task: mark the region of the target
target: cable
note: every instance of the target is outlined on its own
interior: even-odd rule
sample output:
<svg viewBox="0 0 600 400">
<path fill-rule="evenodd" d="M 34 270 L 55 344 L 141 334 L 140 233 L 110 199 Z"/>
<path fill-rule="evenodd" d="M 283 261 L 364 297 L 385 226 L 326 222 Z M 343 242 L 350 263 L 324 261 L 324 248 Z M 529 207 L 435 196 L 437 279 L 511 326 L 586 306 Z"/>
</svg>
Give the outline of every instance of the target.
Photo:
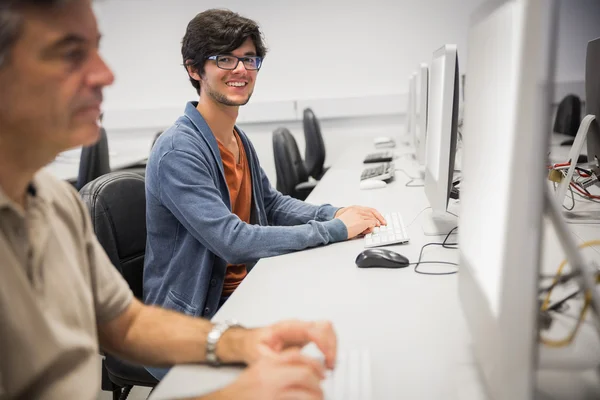
<svg viewBox="0 0 600 400">
<path fill-rule="evenodd" d="M 566 210 L 569 211 L 572 211 L 575 207 L 575 202 L 574 193 L 572 188 L 569 184 L 569 190 L 571 194 L 570 200 L 571 198 L 572 202 L 572 204 L 570 207 L 566 207 L 563 203 L 562 207 Z M 554 181 L 553 183 L 554 188 L 555 192 L 557 189 L 557 185 Z"/>
<path fill-rule="evenodd" d="M 431 209 L 431 207 L 429 206 L 420 211 L 415 217 L 406 227 L 407 228 L 409 228 L 417 219 L 423 212 L 429 209 Z"/>
<path fill-rule="evenodd" d="M 600 200 L 600 196 L 593 195 L 586 190 L 588 189 L 582 188 L 577 184 L 572 182 L 570 184 L 573 188 L 584 196 L 591 199 Z"/>
<path fill-rule="evenodd" d="M 446 236 L 443 242 L 442 243 L 442 247 L 448 249 L 458 249 L 458 242 L 452 243 L 447 243 L 447 241 L 449 238 L 453 233 L 455 231 L 458 229 L 458 226 L 450 230 L 450 231 Z"/>
<path fill-rule="evenodd" d="M 545 338 L 540 335 L 540 342 L 547 346 L 556 348 L 563 347 L 570 345 L 577 334 L 580 327 L 585 318 L 588 309 L 591 303 L 592 294 L 589 292 L 585 292 L 585 300 L 578 319 L 574 328 L 570 335 L 561 340 L 554 340 Z M 544 312 L 549 310 L 549 304 L 552 290 L 558 283 L 561 278 L 562 272 L 568 262 L 567 258 L 560 263 L 555 278 L 551 286 L 546 295 L 541 307 L 541 311 Z M 593 240 L 584 243 L 579 246 L 579 249 L 582 249 L 595 246 L 600 246 L 600 240 Z"/>
<path fill-rule="evenodd" d="M 412 185 L 413 182 L 417 180 L 423 181 L 423 178 L 419 177 L 414 177 L 408 174 L 404 169 L 399 168 L 394 171 L 396 171 L 401 172 L 407 176 L 410 180 L 405 184 L 405 187 L 424 187 L 424 184 L 420 184 Z"/>
<path fill-rule="evenodd" d="M 418 187 L 424 187 L 424 184 L 420 184 L 412 185 L 411 183 L 415 181 L 415 179 L 410 179 L 405 185 L 405 187 L 413 188 Z M 419 179 L 421 179 L 420 177 Z"/>
<path fill-rule="evenodd" d="M 396 169 L 396 171 L 404 173 L 409 179 L 418 180 L 418 179 L 422 180 L 422 178 L 420 177 L 414 177 L 410 175 L 403 169 L 399 168 L 400 169 Z"/>
<path fill-rule="evenodd" d="M 408 265 L 414 265 L 414 272 L 419 274 L 426 275 L 442 276 L 443 275 L 451 275 L 456 274 L 458 270 L 450 272 L 423 272 L 418 269 L 419 265 L 424 264 L 435 264 L 450 265 L 454 266 L 458 268 L 458 264 L 453 262 L 443 261 L 422 261 L 423 252 L 426 247 L 437 245 L 447 249 L 457 249 L 457 247 L 448 247 L 451 246 L 457 246 L 459 243 L 448 243 L 447 241 L 450 236 L 458 227 L 455 227 L 447 234 L 444 240 L 440 243 L 434 242 L 423 245 L 420 251 L 419 257 L 417 263 L 411 263 Z"/>
</svg>

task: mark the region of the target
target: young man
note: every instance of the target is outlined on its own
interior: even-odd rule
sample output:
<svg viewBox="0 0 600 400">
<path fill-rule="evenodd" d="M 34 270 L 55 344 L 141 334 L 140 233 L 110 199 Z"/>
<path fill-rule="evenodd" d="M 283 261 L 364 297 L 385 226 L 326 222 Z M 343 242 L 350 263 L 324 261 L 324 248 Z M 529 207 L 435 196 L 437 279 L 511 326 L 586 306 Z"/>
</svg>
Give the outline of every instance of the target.
<svg viewBox="0 0 600 400">
<path fill-rule="evenodd" d="M 73 147 L 93 144 L 99 137 L 98 123 L 103 88 L 113 82 L 113 76 L 98 53 L 99 35 L 90 0 L 3 0 L 0 4 L 0 271 L 0 399 L 96 399 L 100 378 L 98 347 L 139 364 L 160 366 L 204 361 L 245 362 L 251 365 L 235 383 L 205 399 L 228 399 L 323 398 L 318 384 L 323 376 L 322 366 L 300 355 L 298 347 L 312 340 L 321 347 L 331 368 L 335 360 L 336 340 L 331 324 L 291 321 L 257 329 L 231 328 L 142 304 L 134 298 L 126 283 L 112 265 L 94 235 L 88 213 L 74 189 L 40 170 L 60 152 Z"/>
<path fill-rule="evenodd" d="M 144 275 L 144 302 L 158 304 L 190 314 L 211 317 L 242 281 L 258 259 L 349 239 L 386 222 L 378 211 L 370 208 L 356 206 L 339 209 L 329 205 L 316 206 L 285 196 L 273 189 L 259 163 L 257 155 L 247 136 L 235 125 L 239 108 L 250 100 L 266 50 L 260 31 L 255 22 L 230 11 L 212 9 L 199 14 L 189 23 L 182 45 L 183 61 L 192 84 L 199 94 L 199 102 L 188 102 L 183 116 L 158 139 L 148 162 L 146 178 L 148 236 Z"/>
</svg>

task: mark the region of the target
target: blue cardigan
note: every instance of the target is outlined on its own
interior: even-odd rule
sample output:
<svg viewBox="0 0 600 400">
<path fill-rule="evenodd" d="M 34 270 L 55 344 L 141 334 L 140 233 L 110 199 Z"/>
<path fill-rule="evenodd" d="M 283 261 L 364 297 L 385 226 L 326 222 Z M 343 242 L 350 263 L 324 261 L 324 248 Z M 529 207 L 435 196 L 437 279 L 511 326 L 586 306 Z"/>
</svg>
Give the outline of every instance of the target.
<svg viewBox="0 0 600 400">
<path fill-rule="evenodd" d="M 232 213 L 228 188 L 217 142 L 206 122 L 196 108 L 197 103 L 191 101 L 177 122 L 159 137 L 148 160 L 146 175 L 147 239 L 143 282 L 144 303 L 158 305 L 190 315 L 211 318 L 218 310 L 227 264 L 246 264 L 249 270 L 260 258 L 278 255 L 347 239 L 347 229 L 341 220 L 332 218 L 338 209 L 330 205 L 314 206 L 281 194 L 272 187 L 260 165 L 254 148 L 244 133 L 236 127 L 244 147 L 251 172 L 252 184 L 251 224 L 245 223 Z"/>
</svg>

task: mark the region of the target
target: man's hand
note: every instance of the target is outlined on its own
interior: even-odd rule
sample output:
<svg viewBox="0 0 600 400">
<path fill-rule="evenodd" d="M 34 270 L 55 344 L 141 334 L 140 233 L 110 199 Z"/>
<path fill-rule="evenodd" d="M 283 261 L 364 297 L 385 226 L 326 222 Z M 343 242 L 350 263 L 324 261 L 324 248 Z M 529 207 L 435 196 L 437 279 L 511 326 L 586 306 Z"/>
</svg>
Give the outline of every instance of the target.
<svg viewBox="0 0 600 400">
<path fill-rule="evenodd" d="M 313 322 L 297 321 L 284 321 L 263 328 L 249 329 L 237 329 L 233 328 L 225 332 L 219 344 L 223 343 L 225 348 L 238 349 L 241 359 L 235 360 L 224 355 L 224 361 L 242 361 L 248 364 L 254 364 L 262 358 L 271 358 L 278 353 L 290 348 L 301 348 L 311 342 L 315 344 L 325 356 L 325 363 L 328 368 L 333 369 L 336 361 L 337 347 L 337 338 L 331 323 L 326 321 Z M 219 345 L 217 345 L 217 355 L 219 355 Z"/>
<path fill-rule="evenodd" d="M 323 399 L 323 393 L 320 386 L 321 380 L 325 378 L 324 368 L 320 362 L 309 357 L 303 356 L 298 349 L 288 349 L 279 354 L 273 354 L 263 357 L 244 371 L 235 382 L 221 391 L 202 399 L 209 400 L 225 399 L 248 400 L 318 400 Z"/>
<path fill-rule="evenodd" d="M 354 238 L 360 234 L 370 233 L 375 226 L 387 225 L 387 223 L 382 215 L 376 210 L 372 208 L 359 206 L 351 206 L 339 209 L 336 213 L 334 217 L 340 219 L 346 225 L 348 232 L 348 239 Z"/>
</svg>

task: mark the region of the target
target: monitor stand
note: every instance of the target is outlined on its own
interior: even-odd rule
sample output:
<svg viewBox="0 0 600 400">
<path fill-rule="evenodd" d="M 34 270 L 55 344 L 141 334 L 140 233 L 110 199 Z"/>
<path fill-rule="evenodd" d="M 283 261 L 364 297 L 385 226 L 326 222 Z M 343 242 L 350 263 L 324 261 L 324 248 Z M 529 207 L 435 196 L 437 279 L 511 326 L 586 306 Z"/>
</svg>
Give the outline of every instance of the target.
<svg viewBox="0 0 600 400">
<path fill-rule="evenodd" d="M 563 179 L 559 185 L 556 195 L 559 204 L 564 203 L 569 186 L 575 171 L 576 164 L 588 136 L 596 133 L 595 131 L 598 127 L 597 122 L 594 115 L 586 115 L 582 121 L 568 156 L 568 161 L 571 163 L 567 171 L 567 176 Z M 568 223 L 583 224 L 600 224 L 600 210 L 584 210 L 582 211 L 566 211 L 562 213 Z"/>
<path fill-rule="evenodd" d="M 453 211 L 441 213 L 437 213 L 430 209 L 424 211 L 422 221 L 422 228 L 425 236 L 446 236 L 450 231 L 458 226 L 458 214 Z"/>
</svg>

